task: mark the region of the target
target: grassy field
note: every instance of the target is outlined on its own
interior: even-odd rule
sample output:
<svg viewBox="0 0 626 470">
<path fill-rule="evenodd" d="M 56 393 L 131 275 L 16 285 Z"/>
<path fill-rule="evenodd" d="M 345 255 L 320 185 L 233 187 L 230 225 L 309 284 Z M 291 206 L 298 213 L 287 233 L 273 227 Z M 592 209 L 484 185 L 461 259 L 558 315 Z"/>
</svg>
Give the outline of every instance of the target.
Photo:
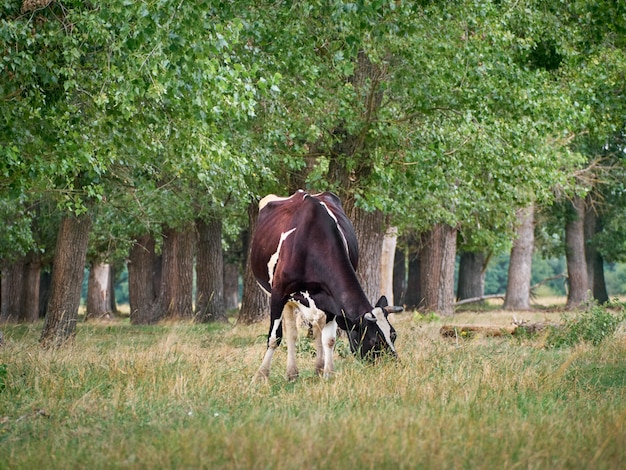
<svg viewBox="0 0 626 470">
<path fill-rule="evenodd" d="M 338 344 L 335 377 L 326 381 L 313 376 L 312 348 L 303 335 L 299 343 L 300 378 L 292 383 L 284 378 L 286 351 L 278 351 L 268 384 L 250 384 L 264 352 L 266 324 L 247 327 L 182 324 L 136 327 L 121 319 L 106 323 L 79 323 L 75 345 L 58 351 L 42 351 L 37 344 L 42 325 L 17 326 L 1 325 L 5 344 L 0 349 L 0 469 L 56 468 L 218 468 L 301 469 L 504 468 L 626 468 L 626 334 L 624 326 L 598 346 L 584 344 L 562 349 L 545 349 L 545 338 L 478 337 L 470 340 L 446 339 L 438 334 L 443 321 L 407 313 L 392 319 L 400 335 L 396 344 L 402 361 L 365 365 L 348 354 L 345 342 Z M 450 322 L 508 324 L 512 313 L 489 309 L 485 312 L 461 312 Z M 516 314 L 517 319 L 558 321 L 561 314 L 550 309 Z"/>
</svg>

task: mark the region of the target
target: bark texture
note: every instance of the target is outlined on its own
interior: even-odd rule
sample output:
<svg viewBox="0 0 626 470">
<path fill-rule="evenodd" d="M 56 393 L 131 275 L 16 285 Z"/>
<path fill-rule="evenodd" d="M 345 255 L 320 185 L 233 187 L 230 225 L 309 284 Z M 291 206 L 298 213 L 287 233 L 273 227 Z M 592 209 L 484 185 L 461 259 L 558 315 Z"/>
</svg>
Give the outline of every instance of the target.
<svg viewBox="0 0 626 470">
<path fill-rule="evenodd" d="M 161 282 L 157 299 L 153 305 L 152 317 L 158 319 L 189 319 L 193 317 L 193 265 L 195 234 L 193 224 L 181 230 L 165 227 L 163 231 L 162 262 Z"/>
<path fill-rule="evenodd" d="M 86 259 L 87 248 L 91 223 L 90 217 L 86 215 L 80 216 L 69 216 L 62 219 L 58 233 L 55 249 L 54 265 L 53 266 L 48 307 L 40 342 L 43 347 L 60 347 L 75 335 L 76 326 Z"/>
<path fill-rule="evenodd" d="M 359 245 L 359 259 L 357 272 L 357 276 L 365 294 L 372 304 L 375 304 L 380 296 L 381 276 L 380 266 L 382 253 L 383 239 L 385 234 L 384 219 L 382 212 L 378 211 L 368 212 L 354 206 L 350 211 L 349 216 L 353 224 Z"/>
<path fill-rule="evenodd" d="M 433 311 L 444 316 L 448 316 L 454 314 L 454 271 L 456 252 L 456 241 L 457 233 L 455 228 L 444 224 L 437 224 L 426 234 L 424 246 L 422 251 L 421 270 L 422 291 L 424 299 L 424 304 L 423 308 L 427 311 Z"/>
<path fill-rule="evenodd" d="M 601 222 L 594 208 L 590 204 L 586 207 L 584 222 L 585 252 L 585 258 L 587 270 L 587 275 L 588 285 L 592 293 L 594 299 L 601 304 L 608 302 L 609 298 L 606 286 L 604 274 L 604 262 L 602 256 L 596 247 L 594 239 L 595 235 L 601 231 Z"/>
<path fill-rule="evenodd" d="M 510 261 L 508 273 L 507 289 L 505 297 L 504 308 L 510 310 L 530 310 L 530 292 L 531 278 L 532 256 L 534 245 L 534 206 L 528 206 L 517 211 L 517 217 L 519 224 L 517 232 L 517 237 L 513 244 L 511 251 Z"/>
<path fill-rule="evenodd" d="M 39 317 L 39 288 L 41 268 L 41 261 L 35 256 L 28 256 L 17 260 L 3 268 L 0 277 L 0 322 L 14 322 L 23 323 L 36 321 Z"/>
<path fill-rule="evenodd" d="M 196 224 L 198 236 L 196 263 L 197 286 L 195 319 L 199 322 L 227 321 L 224 297 L 224 269 L 222 245 L 222 220 L 216 218 L 208 221 L 198 220 Z"/>
<path fill-rule="evenodd" d="M 575 197 L 570 203 L 569 212 L 565 228 L 566 250 L 566 256 L 568 276 L 568 283 L 569 287 L 566 308 L 569 309 L 576 309 L 587 300 L 588 285 L 585 249 L 584 224 L 585 212 L 585 204 L 583 199 L 579 197 Z"/>
<path fill-rule="evenodd" d="M 421 260 L 420 255 L 421 249 L 411 248 L 408 258 L 408 263 L 407 284 L 405 298 L 405 302 L 407 310 L 415 310 L 419 308 L 423 305 L 423 300 L 421 276 Z"/>
<path fill-rule="evenodd" d="M 132 324 L 151 324 L 156 322 L 159 318 L 153 318 L 152 313 L 152 306 L 158 295 L 158 289 L 160 285 L 160 259 L 155 252 L 155 240 L 153 236 L 148 233 L 138 237 L 130 251 L 128 266 L 130 318 Z"/>
<path fill-rule="evenodd" d="M 94 319 L 111 318 L 113 312 L 111 307 L 114 302 L 111 298 L 113 281 L 112 277 L 113 273 L 112 267 L 109 263 L 105 263 L 98 261 L 93 261 L 90 266 L 88 280 L 88 285 L 86 311 L 86 319 Z"/>
<path fill-rule="evenodd" d="M 239 267 L 236 263 L 224 263 L 224 299 L 226 311 L 234 310 L 239 308 Z"/>
<path fill-rule="evenodd" d="M 485 254 L 481 252 L 462 252 L 460 256 L 457 292 L 457 300 L 460 300 L 483 297 L 484 293 L 485 267 Z"/>
</svg>

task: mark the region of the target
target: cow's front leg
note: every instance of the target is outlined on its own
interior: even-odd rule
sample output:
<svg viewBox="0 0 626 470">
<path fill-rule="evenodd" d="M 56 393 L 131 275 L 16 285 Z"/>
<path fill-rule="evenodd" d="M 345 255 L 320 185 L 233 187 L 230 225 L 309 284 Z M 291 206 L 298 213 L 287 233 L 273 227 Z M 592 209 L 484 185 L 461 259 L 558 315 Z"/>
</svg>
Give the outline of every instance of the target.
<svg viewBox="0 0 626 470">
<path fill-rule="evenodd" d="M 334 347 L 336 343 L 337 328 L 337 324 L 334 318 L 330 322 L 326 323 L 322 331 L 322 343 L 324 355 L 324 370 L 323 374 L 324 378 L 329 378 L 334 372 L 334 363 L 333 361 Z"/>
<path fill-rule="evenodd" d="M 296 361 L 296 343 L 298 335 L 296 320 L 297 307 L 289 303 L 285 305 L 283 312 L 283 316 L 287 346 L 287 367 L 286 371 L 287 379 L 291 381 L 295 380 L 299 374 Z"/>
<path fill-rule="evenodd" d="M 270 331 L 268 335 L 267 348 L 261 365 L 255 377 L 255 380 L 260 381 L 266 381 L 269 377 L 272 358 L 278 346 L 280 345 L 282 337 L 282 319 L 281 317 L 271 320 Z"/>
</svg>

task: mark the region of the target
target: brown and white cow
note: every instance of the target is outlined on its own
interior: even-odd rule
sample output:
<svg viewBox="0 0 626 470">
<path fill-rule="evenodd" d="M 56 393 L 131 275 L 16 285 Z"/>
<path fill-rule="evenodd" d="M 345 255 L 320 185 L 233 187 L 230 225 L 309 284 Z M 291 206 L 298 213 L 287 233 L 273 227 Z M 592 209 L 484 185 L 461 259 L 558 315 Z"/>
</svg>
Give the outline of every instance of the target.
<svg viewBox="0 0 626 470">
<path fill-rule="evenodd" d="M 352 351 L 364 358 L 375 358 L 385 350 L 396 356 L 394 344 L 397 333 L 387 319 L 389 311 L 401 311 L 399 307 L 389 307 L 383 296 L 374 307 L 367 299 L 355 273 L 358 261 L 358 249 L 356 236 L 352 224 L 345 214 L 338 196 L 328 192 L 312 195 L 300 190 L 288 197 L 267 196 L 261 200 L 257 225 L 253 239 L 250 260 L 253 272 L 260 286 L 270 294 L 271 319 L 266 352 L 256 378 L 269 378 L 272 357 L 282 338 L 284 327 L 288 346 L 287 377 L 294 380 L 298 375 L 295 346 L 297 338 L 296 314 L 300 313 L 312 326 L 317 350 L 316 371 L 327 378 L 333 373 L 333 352 L 338 326 L 347 331 Z"/>
</svg>

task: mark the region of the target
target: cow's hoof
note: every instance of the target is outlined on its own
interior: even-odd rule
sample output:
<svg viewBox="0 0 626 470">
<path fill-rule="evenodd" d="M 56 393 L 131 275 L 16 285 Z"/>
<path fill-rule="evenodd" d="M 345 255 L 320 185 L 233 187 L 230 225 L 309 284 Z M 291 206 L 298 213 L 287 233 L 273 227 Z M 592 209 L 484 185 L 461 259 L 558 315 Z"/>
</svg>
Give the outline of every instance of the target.
<svg viewBox="0 0 626 470">
<path fill-rule="evenodd" d="M 287 380 L 291 382 L 295 381 L 298 379 L 299 375 L 299 373 L 297 369 L 296 370 L 288 371 L 287 374 Z"/>
<path fill-rule="evenodd" d="M 255 375 L 252 380 L 252 383 L 263 384 L 268 382 L 269 378 L 269 371 L 261 370 L 259 370 Z"/>
</svg>

